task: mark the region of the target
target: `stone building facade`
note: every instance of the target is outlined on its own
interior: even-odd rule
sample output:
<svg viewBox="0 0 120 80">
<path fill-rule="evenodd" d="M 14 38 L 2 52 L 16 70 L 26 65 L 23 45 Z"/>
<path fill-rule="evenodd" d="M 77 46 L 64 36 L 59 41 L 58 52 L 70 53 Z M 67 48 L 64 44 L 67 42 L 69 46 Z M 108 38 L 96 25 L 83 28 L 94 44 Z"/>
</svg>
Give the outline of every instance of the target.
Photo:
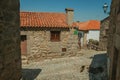
<svg viewBox="0 0 120 80">
<path fill-rule="evenodd" d="M 108 65 L 109 69 L 108 67 L 109 72 L 108 76 L 109 74 L 109 80 L 120 80 L 120 0 L 112 0 L 111 10 L 110 15 L 110 24 L 109 29 L 108 44 L 108 57 L 109 55 L 108 61 L 108 63 L 109 67 Z"/>
<path fill-rule="evenodd" d="M 21 44 L 21 51 L 23 55 L 26 55 L 31 58 L 32 56 L 32 59 L 35 58 L 47 57 L 52 56 L 58 56 L 72 54 L 76 54 L 76 53 L 78 50 L 78 36 L 74 34 L 75 29 L 71 26 L 73 21 L 73 10 L 71 9 L 66 9 L 66 14 L 56 13 L 44 13 L 39 12 L 35 13 L 36 12 L 30 12 L 30 15 L 28 21 L 30 22 L 31 19 L 33 19 L 33 22 L 32 23 L 28 23 L 30 24 L 29 26 L 25 25 L 23 25 L 25 22 L 24 18 L 27 18 L 22 14 L 29 14 L 29 12 L 21 13 Z M 57 40 L 52 40 L 53 36 L 56 37 Z M 36 16 L 36 15 L 40 15 L 35 18 L 35 19 L 31 18 Z M 39 21 L 37 24 L 37 19 L 38 18 L 42 20 L 38 20 Z M 43 20 L 43 19 L 40 18 L 44 18 L 44 20 Z M 46 22 L 42 22 L 44 21 L 45 21 Z M 33 23 L 34 25 L 31 24 Z M 52 15 L 52 19 L 51 17 Z M 48 20 L 52 20 L 50 21 Z M 35 20 L 36 22 L 34 22 Z M 53 20 L 53 23 L 52 21 Z M 41 24 L 42 23 L 44 24 Z"/>
<path fill-rule="evenodd" d="M 27 41 L 26 39 L 27 45 L 26 44 L 27 52 L 26 50 L 27 54 L 26 55 L 35 57 L 33 56 L 35 56 L 39 58 L 42 57 L 46 57 L 52 55 L 50 56 L 54 55 L 58 55 L 62 56 L 60 55 L 75 54 L 78 50 L 78 41 L 77 36 L 72 33 L 74 33 L 74 29 L 69 29 L 71 30 L 67 29 L 67 30 L 58 29 L 54 31 L 60 31 L 60 41 L 51 41 L 50 39 L 50 35 L 51 35 L 50 31 L 53 31 L 53 29 L 47 30 L 46 31 L 37 29 L 37 31 L 35 30 L 29 31 L 29 28 L 28 31 L 26 31 L 22 30 L 21 32 L 21 36 L 24 35 L 26 35 Z"/>
<path fill-rule="evenodd" d="M 21 61 L 20 54 L 21 56 L 20 51 L 20 26 L 19 22 L 20 24 L 19 17 L 19 0 L 0 0 L 0 80 L 19 80 L 21 76 Z"/>
<path fill-rule="evenodd" d="M 108 36 L 109 24 L 110 20 L 109 19 L 111 18 L 108 17 L 106 18 L 101 21 L 100 32 L 100 38 L 98 39 L 100 39 L 99 43 L 99 47 L 103 50 L 107 50 L 107 45 L 108 39 L 107 41 Z"/>
</svg>

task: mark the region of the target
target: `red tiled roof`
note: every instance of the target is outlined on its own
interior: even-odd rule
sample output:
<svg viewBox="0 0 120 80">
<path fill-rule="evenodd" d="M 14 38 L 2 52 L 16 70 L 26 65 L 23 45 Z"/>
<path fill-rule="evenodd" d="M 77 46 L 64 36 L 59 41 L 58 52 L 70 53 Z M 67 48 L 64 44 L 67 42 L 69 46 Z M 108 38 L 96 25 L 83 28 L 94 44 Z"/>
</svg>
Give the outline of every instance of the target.
<svg viewBox="0 0 120 80">
<path fill-rule="evenodd" d="M 78 27 L 79 30 L 99 30 L 100 28 L 100 21 L 94 20 L 89 20 L 91 21 L 83 22 L 74 22 L 73 24 L 74 28 L 75 26 Z"/>
<path fill-rule="evenodd" d="M 64 13 L 57 13 L 43 12 L 20 12 L 20 23 L 21 21 L 20 26 L 23 27 L 61 27 L 65 28 L 69 26 L 67 24 L 66 21 L 67 23 L 66 18 L 66 14 Z"/>
</svg>

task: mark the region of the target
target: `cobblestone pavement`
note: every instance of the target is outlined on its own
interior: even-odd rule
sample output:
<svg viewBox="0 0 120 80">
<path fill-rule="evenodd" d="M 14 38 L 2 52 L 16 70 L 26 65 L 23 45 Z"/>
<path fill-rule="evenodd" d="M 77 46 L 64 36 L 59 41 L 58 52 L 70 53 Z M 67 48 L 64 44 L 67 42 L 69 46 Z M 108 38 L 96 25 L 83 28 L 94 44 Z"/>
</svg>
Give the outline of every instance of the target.
<svg viewBox="0 0 120 80">
<path fill-rule="evenodd" d="M 89 50 L 82 50 L 75 55 L 76 56 L 67 57 L 57 58 L 51 59 L 47 59 L 35 62 L 30 63 L 25 65 L 22 65 L 23 69 L 22 71 L 23 75 L 23 80 L 89 80 L 89 73 L 88 71 L 90 63 L 91 65 L 92 59 L 95 56 L 93 55 L 104 53 L 106 52 L 97 51 Z"/>
</svg>

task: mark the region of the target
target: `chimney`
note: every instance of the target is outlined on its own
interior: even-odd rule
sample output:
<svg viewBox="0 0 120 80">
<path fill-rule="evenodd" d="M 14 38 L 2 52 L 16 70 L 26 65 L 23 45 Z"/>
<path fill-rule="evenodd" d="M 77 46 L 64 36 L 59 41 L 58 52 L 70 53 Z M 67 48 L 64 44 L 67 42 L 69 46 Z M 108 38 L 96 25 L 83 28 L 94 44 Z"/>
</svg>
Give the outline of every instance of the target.
<svg viewBox="0 0 120 80">
<path fill-rule="evenodd" d="M 71 8 L 67 8 L 65 9 L 67 17 L 67 22 L 69 26 L 71 26 L 73 22 L 74 10 Z"/>
</svg>

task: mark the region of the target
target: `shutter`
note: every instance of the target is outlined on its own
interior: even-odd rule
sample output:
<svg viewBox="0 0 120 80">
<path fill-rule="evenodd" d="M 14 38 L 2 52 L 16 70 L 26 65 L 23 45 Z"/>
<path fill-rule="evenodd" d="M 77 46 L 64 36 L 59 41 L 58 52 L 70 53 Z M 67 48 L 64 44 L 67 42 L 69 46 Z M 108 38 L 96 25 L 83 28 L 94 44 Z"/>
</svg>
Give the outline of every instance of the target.
<svg viewBox="0 0 120 80">
<path fill-rule="evenodd" d="M 60 41 L 60 31 L 51 31 L 51 41 Z"/>
</svg>

